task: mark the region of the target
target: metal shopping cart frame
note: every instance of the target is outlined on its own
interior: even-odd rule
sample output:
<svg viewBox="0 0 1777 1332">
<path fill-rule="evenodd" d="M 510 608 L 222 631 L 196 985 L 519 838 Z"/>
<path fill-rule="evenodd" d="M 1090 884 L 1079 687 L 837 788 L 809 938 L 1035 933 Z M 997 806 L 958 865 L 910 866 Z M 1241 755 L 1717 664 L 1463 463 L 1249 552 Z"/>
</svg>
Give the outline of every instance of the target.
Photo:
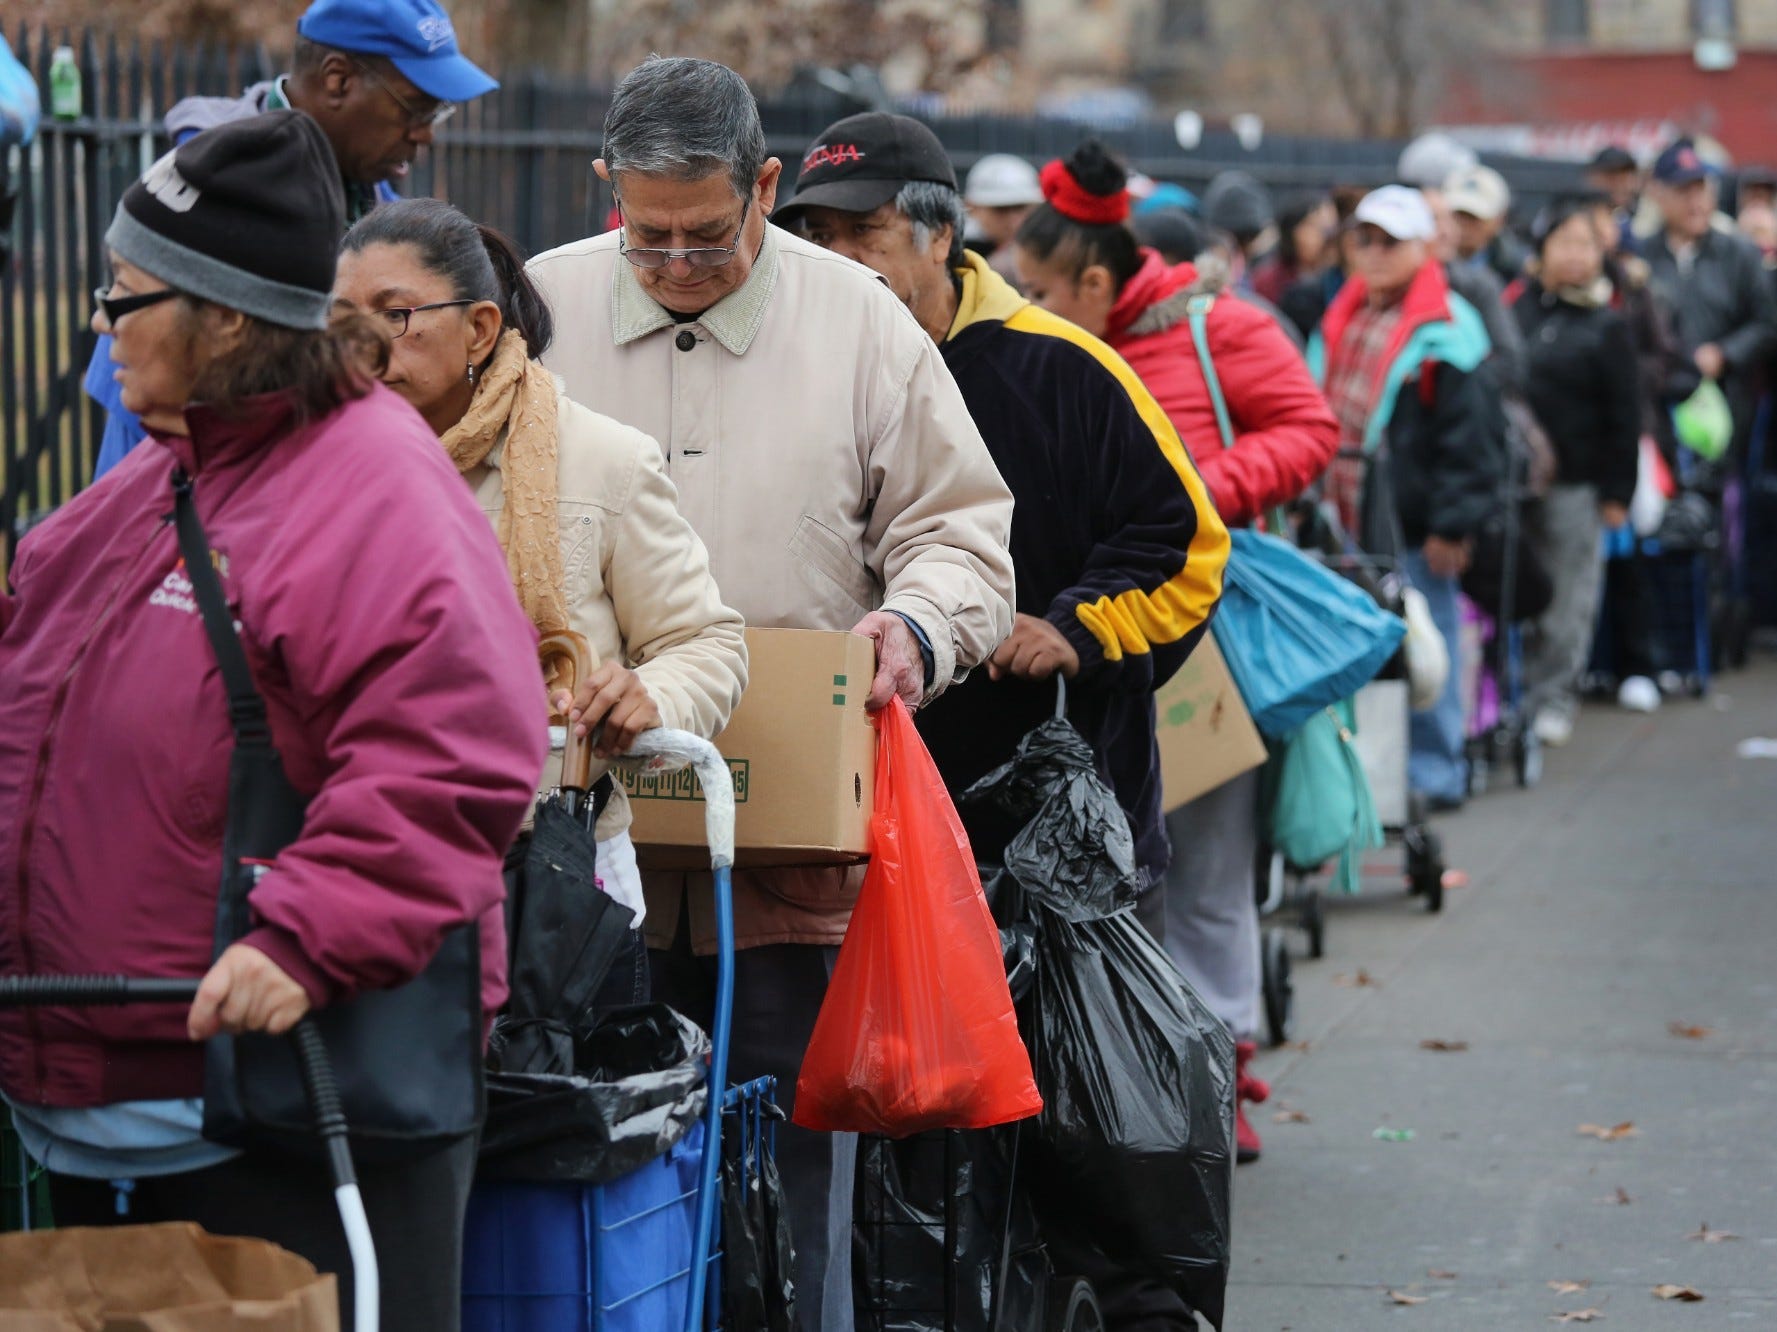
<svg viewBox="0 0 1777 1332">
<path fill-rule="evenodd" d="M 1403 657 L 1399 656 L 1355 696 L 1358 727 L 1354 739 L 1388 844 L 1401 847 L 1408 894 L 1421 897 L 1429 913 L 1443 910 L 1445 862 L 1441 838 L 1430 826 L 1424 804 L 1411 795 L 1408 777 L 1410 698 Z M 1255 890 L 1262 918 L 1268 922 L 1288 907 L 1306 938 L 1310 958 L 1324 957 L 1326 922 L 1325 893 L 1316 883 L 1320 867 L 1289 866 L 1260 836 L 1255 872 Z M 1404 579 L 1394 559 L 1359 550 L 1322 506 L 1309 504 L 1306 515 L 1312 530 L 1304 552 L 1364 589 L 1383 606 L 1399 615 Z M 1283 1045 L 1290 1037 L 1294 1008 L 1293 960 L 1286 926 L 1275 922 L 1261 927 L 1261 981 L 1267 1031 L 1273 1045 Z"/>
</svg>

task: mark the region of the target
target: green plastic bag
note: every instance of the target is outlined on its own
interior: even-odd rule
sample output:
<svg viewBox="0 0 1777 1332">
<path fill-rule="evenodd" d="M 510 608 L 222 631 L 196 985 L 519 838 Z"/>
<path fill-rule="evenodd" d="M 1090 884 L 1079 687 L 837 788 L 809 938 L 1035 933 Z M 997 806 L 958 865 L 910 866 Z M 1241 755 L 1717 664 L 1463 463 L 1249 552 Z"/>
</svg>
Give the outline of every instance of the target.
<svg viewBox="0 0 1777 1332">
<path fill-rule="evenodd" d="M 1383 832 L 1355 739 L 1356 721 L 1350 700 L 1323 709 L 1288 737 L 1274 753 L 1266 775 L 1269 844 L 1294 868 L 1306 871 L 1338 858 L 1333 887 L 1348 894 L 1359 891 L 1363 853 L 1383 845 Z"/>
<path fill-rule="evenodd" d="M 1674 409 L 1674 421 L 1679 442 L 1706 461 L 1717 461 L 1726 454 L 1733 438 L 1734 423 L 1731 409 L 1726 396 L 1715 380 L 1705 379 L 1693 395 Z"/>
</svg>

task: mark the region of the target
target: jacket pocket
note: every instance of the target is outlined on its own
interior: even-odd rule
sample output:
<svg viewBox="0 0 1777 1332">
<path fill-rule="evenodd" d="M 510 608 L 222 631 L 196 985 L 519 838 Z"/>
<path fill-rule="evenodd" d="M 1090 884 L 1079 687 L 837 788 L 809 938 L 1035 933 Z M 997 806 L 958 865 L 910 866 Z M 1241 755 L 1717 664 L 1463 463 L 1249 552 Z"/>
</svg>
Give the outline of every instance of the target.
<svg viewBox="0 0 1777 1332">
<path fill-rule="evenodd" d="M 804 515 L 788 544 L 791 553 L 806 571 L 819 577 L 843 594 L 855 607 L 860 618 L 874 609 L 878 601 L 876 580 L 869 570 L 852 557 L 849 545 L 843 538 L 812 517 Z"/>
</svg>

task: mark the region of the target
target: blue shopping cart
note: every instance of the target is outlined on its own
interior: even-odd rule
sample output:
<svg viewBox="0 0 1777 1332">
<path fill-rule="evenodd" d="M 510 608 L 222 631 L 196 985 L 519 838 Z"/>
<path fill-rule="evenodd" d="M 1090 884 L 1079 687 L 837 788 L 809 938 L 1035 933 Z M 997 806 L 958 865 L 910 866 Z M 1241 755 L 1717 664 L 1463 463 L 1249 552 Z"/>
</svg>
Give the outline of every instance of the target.
<svg viewBox="0 0 1777 1332">
<path fill-rule="evenodd" d="M 685 733 L 659 730 L 645 732 L 626 761 L 653 773 L 691 767 L 702 784 L 715 893 L 718 963 L 706 1110 L 700 1122 L 658 1159 L 610 1183 L 502 1183 L 478 1185 L 472 1198 L 465 1234 L 463 1332 L 652 1332 L 677 1326 L 696 1332 L 721 1326 L 721 1256 L 715 1241 L 724 1132 L 738 1134 L 741 1161 L 755 1171 L 774 1148 L 775 1079 L 759 1079 L 734 1088 L 725 1087 L 732 1025 L 734 933 L 731 884 L 734 838 L 734 795 L 728 766 L 712 744 Z"/>
</svg>

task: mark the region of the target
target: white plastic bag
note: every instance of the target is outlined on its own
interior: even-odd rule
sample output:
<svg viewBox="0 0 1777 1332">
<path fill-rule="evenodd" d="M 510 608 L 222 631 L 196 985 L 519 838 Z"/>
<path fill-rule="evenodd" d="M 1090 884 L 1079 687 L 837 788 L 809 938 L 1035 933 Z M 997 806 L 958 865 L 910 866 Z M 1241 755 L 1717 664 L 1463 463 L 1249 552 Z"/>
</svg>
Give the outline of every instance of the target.
<svg viewBox="0 0 1777 1332">
<path fill-rule="evenodd" d="M 1650 436 L 1642 436 L 1639 446 L 1637 483 L 1629 508 L 1631 526 L 1636 535 L 1644 538 L 1653 537 L 1659 532 L 1668 506 L 1670 477 L 1655 441 Z"/>
<path fill-rule="evenodd" d="M 1451 668 L 1448 648 L 1434 621 L 1426 597 L 1414 587 L 1403 589 L 1403 613 L 1407 628 L 1404 643 L 1412 711 L 1426 711 L 1434 707 L 1445 689 Z"/>
</svg>

